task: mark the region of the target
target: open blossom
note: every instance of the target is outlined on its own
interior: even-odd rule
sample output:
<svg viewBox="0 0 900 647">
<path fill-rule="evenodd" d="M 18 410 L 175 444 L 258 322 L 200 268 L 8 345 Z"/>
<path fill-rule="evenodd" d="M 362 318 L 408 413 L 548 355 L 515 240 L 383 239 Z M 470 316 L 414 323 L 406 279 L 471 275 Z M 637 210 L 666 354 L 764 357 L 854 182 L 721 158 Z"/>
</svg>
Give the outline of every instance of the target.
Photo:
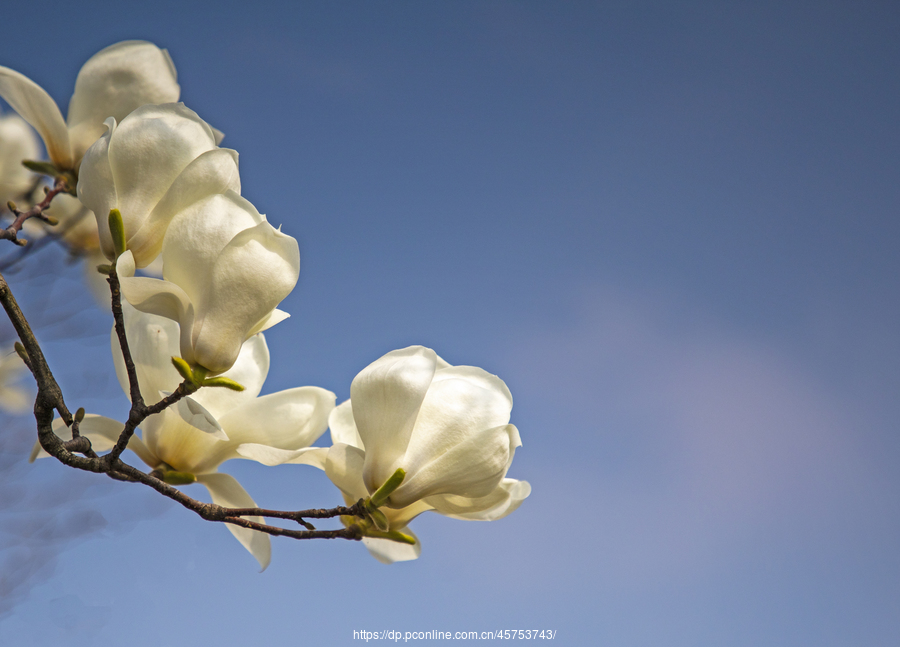
<svg viewBox="0 0 900 647">
<path fill-rule="evenodd" d="M 60 170 L 77 170 L 85 151 L 104 133 L 104 122 L 109 116 L 121 121 L 131 112 L 142 105 L 173 102 L 179 100 L 180 88 L 176 80 L 176 71 L 167 51 L 145 41 L 124 41 L 105 48 L 90 58 L 81 69 L 76 79 L 74 94 L 69 101 L 68 120 L 64 120 L 58 106 L 45 90 L 19 72 L 0 66 L 0 94 L 43 138 L 51 161 Z"/>
<path fill-rule="evenodd" d="M 9 200 L 17 200 L 30 191 L 34 184 L 36 175 L 20 164 L 23 159 L 35 159 L 39 154 L 39 144 L 33 131 L 25 121 L 16 115 L 0 115 L 0 210 L 4 209 Z"/>
<path fill-rule="evenodd" d="M 190 364 L 204 367 L 214 374 L 228 370 L 234 362 L 245 339 L 274 325 L 289 315 L 275 308 L 292 290 L 298 280 L 300 259 L 297 241 L 271 226 L 252 204 L 233 191 L 228 190 L 223 193 L 210 195 L 188 206 L 171 221 L 163 247 L 163 280 L 133 276 L 134 266 L 129 250 L 118 259 L 117 268 L 124 297 L 139 310 L 167 317 L 179 323 L 181 328 L 181 357 Z"/>
<path fill-rule="evenodd" d="M 333 447 L 290 451 L 244 444 L 239 453 L 268 464 L 305 463 L 320 467 L 341 491 L 348 505 L 374 494 L 399 468 L 406 476 L 380 509 L 386 517 L 389 532 L 398 532 L 416 539 L 406 526 L 420 513 L 431 510 L 454 518 L 470 520 L 496 520 L 513 512 L 532 491 L 527 482 L 506 478 L 516 448 L 522 444 L 517 429 L 509 420 L 513 400 L 503 380 L 477 367 L 449 365 L 428 348 L 416 346 L 390 352 L 364 369 L 351 383 L 351 399 L 337 407 L 329 418 Z M 375 557 L 385 563 L 415 559 L 421 551 L 418 540 L 412 545 L 377 537 L 365 537 L 363 541 Z"/>
<path fill-rule="evenodd" d="M 241 192 L 236 151 L 217 148 L 215 132 L 196 113 L 178 102 L 161 105 L 145 105 L 135 110 L 119 123 L 112 117 L 106 121 L 107 132 L 90 147 L 82 161 L 77 190 L 79 199 L 96 215 L 102 249 L 109 259 L 116 258 L 108 220 L 110 210 L 119 209 L 125 228 L 126 248 L 132 251 L 136 267 L 145 267 L 159 255 L 168 224 L 177 214 L 209 196 L 230 190 Z"/>
<path fill-rule="evenodd" d="M 244 385 L 245 391 L 237 392 L 223 388 L 205 387 L 159 414 L 151 416 L 141 424 L 141 436 L 134 435 L 127 446 L 148 466 L 166 475 L 176 473 L 181 482 L 196 480 L 208 489 L 214 503 L 228 507 L 257 507 L 252 498 L 232 476 L 216 471 L 223 461 L 243 456 L 238 450 L 245 443 L 291 451 L 310 445 L 326 430 L 329 413 L 334 409 L 335 394 L 319 387 L 300 387 L 258 397 L 269 369 L 269 351 L 261 333 L 246 341 L 233 367 L 224 375 Z M 165 318 L 139 312 L 125 305 L 126 331 L 136 368 L 142 394 L 147 402 L 154 402 L 178 387 L 181 377 L 171 364 L 171 356 L 178 354 L 178 325 Z M 96 452 L 112 448 L 122 429 L 122 423 L 99 416 L 87 415 L 81 425 L 81 433 L 89 438 Z M 227 523 L 228 528 L 265 568 L 270 560 L 269 536 Z M 129 393 L 127 374 L 114 330 L 112 344 L 118 378 L 125 393 Z M 53 427 L 62 438 L 68 431 L 58 419 Z M 37 445 L 32 457 L 43 453 Z"/>
</svg>

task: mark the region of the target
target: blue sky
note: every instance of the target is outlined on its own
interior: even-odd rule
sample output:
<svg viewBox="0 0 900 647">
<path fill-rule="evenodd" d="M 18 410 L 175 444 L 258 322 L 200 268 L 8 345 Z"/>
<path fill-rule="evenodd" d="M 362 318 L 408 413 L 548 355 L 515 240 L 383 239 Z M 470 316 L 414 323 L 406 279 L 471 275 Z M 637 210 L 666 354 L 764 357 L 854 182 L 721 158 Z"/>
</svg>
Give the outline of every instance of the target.
<svg viewBox="0 0 900 647">
<path fill-rule="evenodd" d="M 168 48 L 177 68 L 184 102 L 227 135 L 223 144 L 239 151 L 244 196 L 300 242 L 301 281 L 282 307 L 293 316 L 266 335 L 274 355 L 266 392 L 307 384 L 327 387 L 345 399 L 354 374 L 388 350 L 420 342 L 453 363 L 478 365 L 504 378 L 516 399 L 512 417 L 524 440 L 509 475 L 532 482 L 533 494 L 516 514 L 495 523 L 464 523 L 428 514 L 413 522 L 424 548 L 419 561 L 384 567 L 354 543 L 274 541 L 272 566 L 264 573 L 228 533 L 136 488 L 16 458 L 32 443 L 27 419 L 9 424 L 1 447 L 0 562 L 23 583 L 8 595 L 0 635 L 42 645 L 129 641 L 132 645 L 229 644 L 266 638 L 287 644 L 352 644 L 352 629 L 467 630 L 538 627 L 556 630 L 563 645 L 883 645 L 894 641 L 900 625 L 898 377 L 900 301 L 898 256 L 900 12 L 889 3 L 540 3 L 536 2 L 150 3 L 137 7 L 91 2 L 5 6 L 0 63 L 29 75 L 65 106 L 82 62 L 107 44 L 138 37 Z M 15 275 L 36 311 L 70 315 L 42 332 L 69 401 L 120 418 L 126 409 L 107 358 L 108 323 L 84 301 L 68 306 L 80 278 L 49 252 L 40 269 L 61 269 L 48 298 L 39 278 Z M 267 507 L 299 508 L 337 504 L 337 492 L 321 473 L 301 466 L 272 469 L 238 460 L 225 465 Z"/>
</svg>

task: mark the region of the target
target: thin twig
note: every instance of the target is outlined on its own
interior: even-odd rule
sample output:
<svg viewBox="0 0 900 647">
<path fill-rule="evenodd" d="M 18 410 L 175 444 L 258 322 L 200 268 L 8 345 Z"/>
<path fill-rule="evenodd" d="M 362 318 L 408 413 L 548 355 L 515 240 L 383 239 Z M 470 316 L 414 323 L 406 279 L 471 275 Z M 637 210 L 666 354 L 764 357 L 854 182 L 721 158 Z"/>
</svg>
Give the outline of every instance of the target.
<svg viewBox="0 0 900 647">
<path fill-rule="evenodd" d="M 26 211 L 20 211 L 12 204 L 8 205 L 11 211 L 16 216 L 13 221 L 6 229 L 0 230 L 0 239 L 5 239 L 10 240 L 17 245 L 23 246 L 28 242 L 23 239 L 21 241 L 17 236 L 26 220 L 35 217 L 49 223 L 48 217 L 44 216 L 44 212 L 49 206 L 54 197 L 60 193 L 68 190 L 67 183 L 64 178 L 60 177 L 55 180 L 54 185 L 52 189 L 46 189 L 46 195 L 43 201 Z"/>
</svg>

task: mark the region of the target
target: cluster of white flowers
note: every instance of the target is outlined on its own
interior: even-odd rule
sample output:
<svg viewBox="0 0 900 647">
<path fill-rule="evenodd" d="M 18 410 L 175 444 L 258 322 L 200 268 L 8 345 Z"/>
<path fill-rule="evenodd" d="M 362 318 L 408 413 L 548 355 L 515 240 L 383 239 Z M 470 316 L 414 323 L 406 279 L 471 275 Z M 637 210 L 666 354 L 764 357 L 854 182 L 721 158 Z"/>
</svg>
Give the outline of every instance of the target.
<svg viewBox="0 0 900 647">
<path fill-rule="evenodd" d="M 46 91 L 19 73 L 0 66 L 0 95 L 42 136 L 52 167 L 77 179 L 77 196 L 52 207 L 73 222 L 78 212 L 83 220 L 68 228 L 65 243 L 95 259 L 101 252 L 113 265 L 121 285 L 126 333 L 143 398 L 152 403 L 176 390 L 186 369 L 195 375 L 227 378 L 244 390 L 203 387 L 147 420 L 127 446 L 161 479 L 172 485 L 203 483 L 215 503 L 230 507 L 257 507 L 253 499 L 234 478 L 217 470 L 229 458 L 247 458 L 269 465 L 300 463 L 321 468 L 350 505 L 364 498 L 372 516 L 343 520 L 363 528 L 365 545 L 381 562 L 416 559 L 420 542 L 407 527 L 414 517 L 428 510 L 459 519 L 495 520 L 513 512 L 531 492 L 528 483 L 505 477 L 521 438 L 509 421 L 513 400 L 503 380 L 474 366 L 451 366 L 430 349 L 416 346 L 390 352 L 363 369 L 351 383 L 351 399 L 337 407 L 334 393 L 318 387 L 299 387 L 259 397 L 269 366 L 269 351 L 262 332 L 289 316 L 276 308 L 298 281 L 300 258 L 296 240 L 272 226 L 241 194 L 237 152 L 219 146 L 222 135 L 180 102 L 174 66 L 167 52 L 148 42 L 128 41 L 108 47 L 91 58 L 79 72 L 66 121 Z M 18 162 L 38 155 L 33 137 L 20 119 L 11 115 L 0 120 L 0 193 L 20 198 L 36 181 Z M 123 424 L 102 416 L 87 415 L 79 428 L 98 452 L 112 448 Z M 265 568 L 270 560 L 269 535 L 229 524 L 229 529 Z M 131 393 L 118 336 L 112 332 L 112 356 L 125 395 Z M 332 446 L 310 447 L 330 427 Z M 162 277 L 134 276 L 137 269 L 155 267 Z M 53 428 L 65 439 L 68 429 L 58 419 Z M 44 455 L 37 444 L 31 459 Z"/>
</svg>

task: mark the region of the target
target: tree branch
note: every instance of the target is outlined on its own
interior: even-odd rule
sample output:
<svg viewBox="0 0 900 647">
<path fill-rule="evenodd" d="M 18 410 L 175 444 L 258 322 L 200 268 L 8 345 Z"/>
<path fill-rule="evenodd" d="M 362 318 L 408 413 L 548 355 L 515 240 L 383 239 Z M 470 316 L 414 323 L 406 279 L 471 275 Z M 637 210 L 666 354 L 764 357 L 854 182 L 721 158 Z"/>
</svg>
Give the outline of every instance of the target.
<svg viewBox="0 0 900 647">
<path fill-rule="evenodd" d="M 17 237 L 25 221 L 30 218 L 36 217 L 49 224 L 53 224 L 49 218 L 43 215 L 44 211 L 49 208 L 50 204 L 54 197 L 60 193 L 68 190 L 67 183 L 64 178 L 58 177 L 55 181 L 53 189 L 45 189 L 46 193 L 44 200 L 27 211 L 21 211 L 16 208 L 14 204 L 10 203 L 8 207 L 15 217 L 14 221 L 5 229 L 0 230 L 0 239 L 5 239 L 10 240 L 17 245 L 24 246 L 27 241 Z"/>
<path fill-rule="evenodd" d="M 342 516 L 354 516 L 363 519 L 369 516 L 361 502 L 349 507 L 339 506 L 332 509 L 313 509 L 292 512 L 252 508 L 227 508 L 216 504 L 200 502 L 174 487 L 123 462 L 119 457 L 138 424 L 150 415 L 160 412 L 186 395 L 183 384 L 173 393 L 154 405 L 146 406 L 141 399 L 139 410 L 132 406 L 132 412 L 114 450 L 103 456 L 98 456 L 91 448 L 89 440 L 77 432 L 78 421 L 66 407 L 61 390 L 55 380 L 31 328 L 16 301 L 4 277 L 0 274 L 0 302 L 14 326 L 28 357 L 27 364 L 35 379 L 38 389 L 34 410 L 40 445 L 49 454 L 64 464 L 74 468 L 95 473 L 103 473 L 116 480 L 141 483 L 193 511 L 205 520 L 233 524 L 274 536 L 283 536 L 295 539 L 327 539 L 340 538 L 357 541 L 363 537 L 363 529 L 355 523 L 338 530 L 315 530 L 303 518 L 332 518 Z M 292 530 L 244 519 L 246 515 L 293 520 L 305 526 L 308 530 Z M 72 440 L 64 441 L 51 429 L 55 410 L 68 426 L 75 426 Z M 123 353 L 127 350 L 120 301 L 118 305 L 117 332 L 121 323 L 120 341 L 124 344 Z M 137 384 L 136 372 L 130 353 L 125 356 L 131 364 L 130 378 Z"/>
</svg>

